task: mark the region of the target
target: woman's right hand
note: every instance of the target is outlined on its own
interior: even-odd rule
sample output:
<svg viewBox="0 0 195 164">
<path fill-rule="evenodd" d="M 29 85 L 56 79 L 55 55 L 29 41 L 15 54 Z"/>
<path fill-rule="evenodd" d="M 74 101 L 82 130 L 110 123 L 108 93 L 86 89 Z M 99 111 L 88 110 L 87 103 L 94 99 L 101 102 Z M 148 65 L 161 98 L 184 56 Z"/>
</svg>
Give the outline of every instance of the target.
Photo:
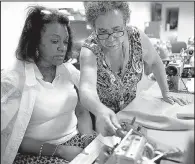
<svg viewBox="0 0 195 164">
<path fill-rule="evenodd" d="M 72 161 L 75 157 L 83 151 L 83 149 L 79 147 L 73 146 L 71 146 L 59 145 L 56 151 L 55 155 L 68 161 Z"/>
<path fill-rule="evenodd" d="M 96 130 L 97 132 L 102 134 L 104 136 L 111 136 L 116 135 L 116 130 L 121 127 L 119 123 L 115 113 L 111 110 L 110 109 L 106 109 L 105 108 L 104 113 L 102 113 L 98 114 L 96 118 Z"/>
</svg>

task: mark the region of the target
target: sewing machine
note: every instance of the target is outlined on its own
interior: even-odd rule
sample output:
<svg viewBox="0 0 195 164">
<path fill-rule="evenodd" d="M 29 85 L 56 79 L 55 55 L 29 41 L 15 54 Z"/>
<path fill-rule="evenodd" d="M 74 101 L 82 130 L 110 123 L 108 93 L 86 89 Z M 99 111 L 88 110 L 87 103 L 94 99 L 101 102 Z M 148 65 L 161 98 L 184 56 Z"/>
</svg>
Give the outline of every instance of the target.
<svg viewBox="0 0 195 164">
<path fill-rule="evenodd" d="M 155 151 L 152 145 L 148 143 L 146 137 L 145 138 L 146 133 L 147 132 L 141 129 L 145 129 L 144 128 L 140 126 L 133 126 L 135 119 L 134 117 L 131 124 L 127 127 L 125 128 L 131 129 L 126 133 L 120 129 L 117 130 L 117 134 L 122 138 L 121 142 L 117 144 L 112 148 L 111 148 L 104 146 L 104 147 L 99 155 L 95 161 L 94 164 L 141 164 L 145 161 L 148 164 L 155 164 L 153 163 L 164 155 L 164 154 L 158 151 Z"/>
<path fill-rule="evenodd" d="M 123 121 L 121 124 L 122 129 L 117 129 L 117 138 L 121 138 L 119 142 L 119 139 L 114 145 L 110 146 L 108 143 L 109 140 L 103 140 L 102 136 L 98 135 L 95 140 L 94 140 L 72 161 L 68 164 L 158 164 L 158 161 L 159 163 L 161 159 L 166 159 L 167 157 L 167 153 L 158 151 L 156 151 L 151 142 L 150 140 L 148 143 L 148 140 L 146 136 L 146 129 L 135 122 L 135 117 L 131 122 L 127 124 L 123 124 Z"/>
<path fill-rule="evenodd" d="M 192 56 L 194 53 L 195 52 L 191 49 L 187 49 L 186 51 L 182 50 L 182 52 L 177 55 L 179 56 L 176 57 L 171 61 L 169 63 L 166 67 L 166 71 L 168 84 L 169 86 L 169 90 L 174 91 L 189 91 L 189 89 L 191 93 L 191 89 L 188 86 L 191 82 L 194 77 L 194 67 L 193 62 L 190 61 L 194 58 Z"/>
</svg>

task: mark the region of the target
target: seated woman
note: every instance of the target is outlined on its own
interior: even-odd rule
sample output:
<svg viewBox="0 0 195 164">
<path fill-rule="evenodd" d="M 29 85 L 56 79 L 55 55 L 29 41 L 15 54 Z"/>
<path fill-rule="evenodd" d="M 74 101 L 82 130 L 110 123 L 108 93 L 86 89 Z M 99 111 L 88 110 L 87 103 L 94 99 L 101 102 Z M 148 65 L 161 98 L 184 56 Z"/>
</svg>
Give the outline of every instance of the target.
<svg viewBox="0 0 195 164">
<path fill-rule="evenodd" d="M 66 62 L 71 54 L 72 42 L 71 31 L 68 18 L 56 10 L 38 6 L 30 8 L 25 22 L 16 53 L 17 58 L 16 63 L 12 69 L 2 71 L 1 86 L 1 145 L 2 164 L 22 163 L 27 164 L 59 163 L 60 164 L 70 161 L 86 147 L 94 138 L 96 134 L 93 132 L 92 127 L 91 119 L 88 111 L 83 108 L 78 101 L 77 93 L 75 88 L 78 88 L 80 73 L 72 64 Z"/>
<path fill-rule="evenodd" d="M 127 25 L 130 18 L 130 12 L 128 2 L 104 1 L 90 2 L 88 1 L 84 3 L 87 22 L 94 28 L 92 34 L 86 39 L 81 50 L 80 59 L 80 69 L 81 73 L 80 88 L 80 95 L 81 101 L 85 107 L 91 111 L 96 117 L 98 127 L 98 131 L 105 135 L 111 135 L 116 134 L 116 129 L 120 127 L 115 113 L 127 109 L 129 105 L 136 97 L 138 83 L 142 80 L 143 74 L 148 71 L 145 68 L 151 69 L 160 87 L 162 95 L 164 101 L 173 104 L 176 102 L 181 105 L 185 105 L 186 101 L 170 95 L 166 77 L 165 69 L 159 56 L 146 35 L 135 27 Z"/>
</svg>

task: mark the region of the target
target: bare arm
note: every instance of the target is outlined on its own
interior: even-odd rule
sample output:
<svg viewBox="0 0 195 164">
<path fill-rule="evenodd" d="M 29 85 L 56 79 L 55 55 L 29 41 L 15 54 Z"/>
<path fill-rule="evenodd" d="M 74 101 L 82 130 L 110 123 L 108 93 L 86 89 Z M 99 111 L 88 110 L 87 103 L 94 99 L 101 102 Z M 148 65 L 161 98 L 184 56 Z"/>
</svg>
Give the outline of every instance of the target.
<svg viewBox="0 0 195 164">
<path fill-rule="evenodd" d="M 169 91 L 167 81 L 166 74 L 164 66 L 160 57 L 153 46 L 149 39 L 147 35 L 140 31 L 141 41 L 143 49 L 143 59 L 151 69 L 158 83 L 161 90 L 161 92 L 163 96 Z"/>
<path fill-rule="evenodd" d="M 141 42 L 143 50 L 143 51 L 144 69 L 148 69 L 143 71 L 146 71 L 144 72 L 149 74 L 151 70 L 152 71 L 156 79 L 161 90 L 161 92 L 163 97 L 165 96 L 167 92 L 169 92 L 166 75 L 164 66 L 160 57 L 153 46 L 148 37 L 141 31 L 140 32 Z M 129 108 L 129 105 L 127 105 L 124 110 Z"/>
<path fill-rule="evenodd" d="M 81 103 L 90 111 L 95 115 L 95 116 L 100 115 L 106 111 L 104 110 L 109 110 L 106 106 L 101 103 L 98 96 L 96 87 L 97 79 L 97 70 L 96 57 L 91 50 L 88 49 L 83 47 L 81 50 L 80 59 L 80 74 L 81 72 L 80 80 L 80 84 L 79 91 Z"/>
<path fill-rule="evenodd" d="M 169 103 L 173 104 L 176 102 L 182 106 L 188 104 L 188 100 L 186 99 L 181 99 L 181 98 L 176 96 L 172 96 L 169 91 L 166 74 L 165 69 L 165 68 L 160 57 L 157 53 L 155 49 L 147 36 L 142 32 L 140 32 L 141 40 L 143 48 L 143 57 L 144 61 L 148 64 L 152 71 L 156 79 L 161 90 L 161 91 L 163 98 L 164 101 Z"/>
<path fill-rule="evenodd" d="M 20 146 L 20 150 L 18 150 L 22 153 L 28 153 L 32 154 L 39 155 L 40 148 L 43 143 L 44 145 L 42 155 L 46 155 L 51 156 L 54 151 L 56 147 L 56 145 L 46 143 L 45 145 L 44 142 L 40 141 L 25 137 L 24 139 L 23 137 L 23 140 Z"/>
<path fill-rule="evenodd" d="M 84 109 L 84 107 L 80 104 L 82 103 L 78 102 L 76 108 L 76 114 L 78 121 L 78 128 L 79 132 L 83 135 L 84 134 L 93 134 L 92 125 L 91 117 L 88 110 Z"/>
<path fill-rule="evenodd" d="M 44 145 L 42 151 L 42 155 L 47 156 L 52 156 L 55 150 L 56 149 L 54 156 L 56 156 L 64 159 L 70 161 L 74 159 L 78 154 L 82 152 L 83 149 L 79 148 L 80 147 L 68 146 L 60 145 L 56 148 L 56 145 L 42 142 L 42 141 L 35 140 L 30 138 L 24 138 L 20 146 L 20 152 L 25 153 L 33 154 L 38 155 L 39 155 L 40 148 L 43 143 Z"/>
<path fill-rule="evenodd" d="M 92 112 L 96 117 L 96 122 L 97 128 L 96 130 L 104 135 L 114 135 L 116 132 L 116 128 L 120 128 L 117 118 L 114 112 L 103 104 L 99 99 L 97 92 L 96 84 L 97 82 L 97 68 L 96 57 L 90 49 L 82 47 L 80 57 L 80 69 L 81 73 L 80 78 L 80 83 L 79 92 L 81 104 L 88 110 Z"/>
</svg>

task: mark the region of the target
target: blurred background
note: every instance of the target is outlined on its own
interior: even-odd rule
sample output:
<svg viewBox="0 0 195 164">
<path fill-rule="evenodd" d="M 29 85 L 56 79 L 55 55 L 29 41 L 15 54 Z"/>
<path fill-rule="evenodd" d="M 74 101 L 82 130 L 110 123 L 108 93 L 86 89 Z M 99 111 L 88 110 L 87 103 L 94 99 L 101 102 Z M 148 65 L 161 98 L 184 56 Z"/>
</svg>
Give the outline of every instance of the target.
<svg viewBox="0 0 195 164">
<path fill-rule="evenodd" d="M 192 53 L 191 56 L 193 56 L 194 48 L 194 2 L 128 2 L 131 10 L 130 20 L 129 24 L 137 27 L 148 35 L 151 41 L 155 47 L 159 54 L 162 60 L 169 61 L 173 59 L 176 60 L 177 56 L 172 54 L 180 54 L 181 56 L 181 51 L 187 56 L 186 54 Z M 47 7 L 57 8 L 65 13 L 70 19 L 74 38 L 74 45 L 73 49 L 71 63 L 72 61 L 79 70 L 79 53 L 83 42 L 90 34 L 92 30 L 90 26 L 86 23 L 83 2 L 36 2 L 1 2 L 1 69 L 9 67 L 13 62 L 15 58 L 15 52 L 19 39 L 27 12 L 26 8 L 30 5 L 38 4 L 43 5 Z M 195 61 L 189 61 L 193 58 L 188 59 L 188 64 Z"/>
</svg>

